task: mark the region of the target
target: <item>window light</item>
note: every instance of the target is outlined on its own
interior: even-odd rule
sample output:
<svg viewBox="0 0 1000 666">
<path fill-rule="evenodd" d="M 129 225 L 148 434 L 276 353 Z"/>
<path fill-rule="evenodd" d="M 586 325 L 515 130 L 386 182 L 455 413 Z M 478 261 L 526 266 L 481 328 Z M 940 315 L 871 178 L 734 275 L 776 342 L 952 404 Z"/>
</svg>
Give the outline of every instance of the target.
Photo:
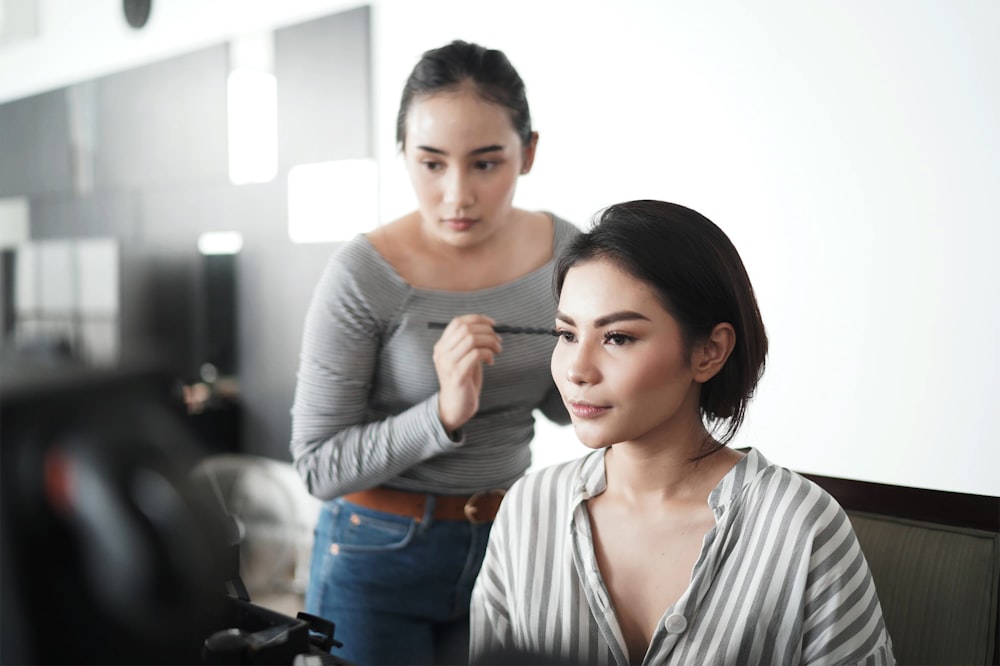
<svg viewBox="0 0 1000 666">
<path fill-rule="evenodd" d="M 347 159 L 328 162 L 298 165 L 290 169 L 288 176 L 288 218 L 290 239 L 297 243 L 313 243 L 347 241 L 359 233 L 371 230 L 378 225 L 378 166 L 374 159 Z"/>
</svg>

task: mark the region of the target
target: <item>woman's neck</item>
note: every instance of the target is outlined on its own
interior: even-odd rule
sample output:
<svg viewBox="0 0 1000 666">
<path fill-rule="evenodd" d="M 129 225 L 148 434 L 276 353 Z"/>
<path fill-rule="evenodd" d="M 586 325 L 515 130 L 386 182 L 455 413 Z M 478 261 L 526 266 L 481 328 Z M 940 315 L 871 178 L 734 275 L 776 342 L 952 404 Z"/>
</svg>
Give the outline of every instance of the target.
<svg viewBox="0 0 1000 666">
<path fill-rule="evenodd" d="M 605 463 L 608 493 L 613 497 L 632 504 L 687 502 L 704 503 L 711 491 L 741 458 L 742 454 L 724 446 L 704 457 L 697 457 L 719 446 L 699 422 L 699 427 L 690 431 L 683 439 L 655 444 L 634 442 L 618 444 L 606 452 Z"/>
<path fill-rule="evenodd" d="M 419 213 L 415 212 L 368 234 L 368 238 L 376 249 L 405 281 L 414 287 L 455 291 L 469 291 L 497 286 L 521 277 L 542 266 L 551 259 L 553 250 L 553 231 L 551 225 L 542 224 L 542 216 L 515 209 L 512 213 L 518 216 L 482 242 L 463 247 L 449 244 L 426 233 Z"/>
</svg>

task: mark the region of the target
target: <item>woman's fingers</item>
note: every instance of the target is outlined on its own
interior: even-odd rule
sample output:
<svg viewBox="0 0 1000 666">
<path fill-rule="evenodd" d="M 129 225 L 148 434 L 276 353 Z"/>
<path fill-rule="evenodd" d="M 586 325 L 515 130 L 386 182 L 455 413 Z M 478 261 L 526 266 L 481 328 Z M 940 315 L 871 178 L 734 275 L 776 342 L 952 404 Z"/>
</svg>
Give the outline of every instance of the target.
<svg viewBox="0 0 1000 666">
<path fill-rule="evenodd" d="M 478 409 L 482 385 L 483 363 L 493 363 L 493 354 L 487 349 L 473 349 L 452 362 L 449 358 L 446 364 L 437 368 L 439 381 L 439 415 L 443 424 L 449 432 L 455 431 L 472 418 Z"/>
<path fill-rule="evenodd" d="M 445 347 L 458 348 L 464 351 L 471 346 L 492 348 L 495 353 L 499 353 L 501 349 L 500 336 L 493 331 L 493 319 L 480 315 L 463 315 L 452 320 L 446 328 L 439 339 L 439 344 Z"/>
<path fill-rule="evenodd" d="M 502 348 L 494 333 L 485 333 L 465 335 L 459 338 L 444 340 L 440 343 L 441 349 L 435 352 L 445 364 L 449 361 L 453 363 L 473 352 L 480 354 L 487 352 L 490 357 L 501 352 Z"/>
<path fill-rule="evenodd" d="M 479 351 L 487 350 L 495 354 L 502 352 L 502 346 L 499 335 L 492 330 L 492 320 L 482 315 L 465 315 L 453 319 L 445 329 L 434 348 L 434 361 L 440 372 L 441 368 L 453 364 L 473 350 Z M 492 363 L 492 354 L 488 359 Z M 485 356 L 480 359 L 485 361 Z"/>
<path fill-rule="evenodd" d="M 433 358 L 439 382 L 439 413 L 442 423 L 449 432 L 457 430 L 475 414 L 478 409 L 483 377 L 482 368 L 483 364 L 493 365 L 496 355 L 502 351 L 499 336 L 492 330 L 493 320 L 482 315 L 463 315 L 452 320 L 445 329 L 434 348 Z"/>
</svg>

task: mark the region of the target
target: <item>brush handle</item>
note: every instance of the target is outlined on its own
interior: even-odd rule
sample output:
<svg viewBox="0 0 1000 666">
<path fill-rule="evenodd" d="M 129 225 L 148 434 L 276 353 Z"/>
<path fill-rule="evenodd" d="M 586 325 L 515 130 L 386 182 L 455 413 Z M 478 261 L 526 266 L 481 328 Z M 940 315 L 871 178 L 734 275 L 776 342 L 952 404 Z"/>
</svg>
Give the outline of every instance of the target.
<svg viewBox="0 0 1000 666">
<path fill-rule="evenodd" d="M 493 330 L 497 333 L 520 334 L 545 335 L 555 335 L 554 331 L 549 328 L 544 328 L 517 326 L 498 324 L 493 326 Z M 428 322 L 428 328 L 439 330 L 445 329 L 448 323 L 440 322 Z"/>
</svg>

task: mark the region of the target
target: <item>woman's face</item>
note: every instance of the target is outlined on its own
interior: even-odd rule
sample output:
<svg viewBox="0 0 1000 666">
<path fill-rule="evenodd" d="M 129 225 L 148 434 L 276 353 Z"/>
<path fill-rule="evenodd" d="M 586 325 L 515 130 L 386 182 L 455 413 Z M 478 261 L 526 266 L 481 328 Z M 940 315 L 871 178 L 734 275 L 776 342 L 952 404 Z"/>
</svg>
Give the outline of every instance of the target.
<svg viewBox="0 0 1000 666">
<path fill-rule="evenodd" d="M 600 448 L 623 442 L 662 442 L 678 435 L 684 436 L 701 421 L 698 408 L 699 385 L 695 382 L 679 325 L 660 303 L 653 288 L 607 261 L 598 259 L 575 265 L 567 273 L 561 290 L 555 328 L 560 336 L 551 358 L 551 372 L 571 416 L 578 437 L 587 447 Z"/>
<path fill-rule="evenodd" d="M 456 91 L 415 98 L 407 114 L 404 156 L 426 232 L 453 246 L 473 246 L 492 236 L 508 220 L 518 176 L 530 169 L 535 145 L 523 147 L 506 110 L 500 106 L 483 100 L 470 88 L 464 87 Z"/>
</svg>

